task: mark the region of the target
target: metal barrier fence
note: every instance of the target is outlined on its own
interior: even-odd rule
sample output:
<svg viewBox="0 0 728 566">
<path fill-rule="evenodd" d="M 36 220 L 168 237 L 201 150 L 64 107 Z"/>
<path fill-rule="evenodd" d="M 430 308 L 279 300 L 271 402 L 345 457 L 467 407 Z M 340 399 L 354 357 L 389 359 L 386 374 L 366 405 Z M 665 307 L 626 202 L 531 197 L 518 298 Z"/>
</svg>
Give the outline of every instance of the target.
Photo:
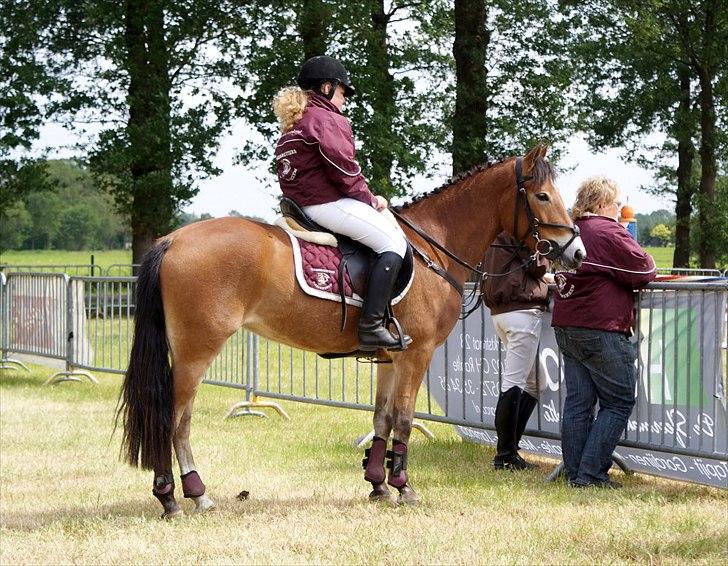
<svg viewBox="0 0 728 566">
<path fill-rule="evenodd" d="M 726 428 L 726 306 L 728 281 L 697 283 L 654 283 L 640 293 L 637 325 L 640 341 L 638 401 L 618 451 L 630 467 L 657 474 L 726 487 L 728 447 Z M 126 277 L 67 277 L 56 274 L 10 274 L 0 277 L 0 350 L 66 360 L 67 371 L 59 373 L 61 380 L 81 371 L 125 372 L 132 337 L 136 278 Z M 256 406 L 270 406 L 274 403 L 259 403 L 258 398 L 279 399 L 372 411 L 375 397 L 375 366 L 350 359 L 324 360 L 310 352 L 302 352 L 240 330 L 230 339 L 207 372 L 204 382 L 244 390 L 246 403 L 238 404 L 243 413 L 253 413 Z M 493 412 L 498 395 L 502 368 L 502 350 L 487 310 L 481 309 L 457 325 L 445 343 L 435 352 L 417 400 L 416 418 L 454 424 L 463 437 L 480 442 L 495 443 Z M 543 323 L 538 368 L 544 388 L 522 444 L 523 449 L 559 457 L 559 427 L 563 405 L 561 361 L 548 318 Z"/>
</svg>

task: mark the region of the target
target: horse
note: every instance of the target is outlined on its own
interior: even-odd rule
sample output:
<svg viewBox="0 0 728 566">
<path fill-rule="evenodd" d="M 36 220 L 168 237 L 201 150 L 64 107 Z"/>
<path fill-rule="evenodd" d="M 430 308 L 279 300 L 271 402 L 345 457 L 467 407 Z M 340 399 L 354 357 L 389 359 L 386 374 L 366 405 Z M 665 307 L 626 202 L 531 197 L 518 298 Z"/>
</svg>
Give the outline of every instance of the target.
<svg viewBox="0 0 728 566">
<path fill-rule="evenodd" d="M 279 226 L 228 216 L 187 225 L 157 240 L 146 256 L 139 273 L 133 344 L 116 417 L 123 420 L 122 457 L 131 465 L 154 471 L 153 494 L 163 506 L 163 519 L 183 514 L 174 494 L 172 447 L 177 456 L 184 497 L 193 499 L 197 513 L 214 507 L 196 468 L 189 440 L 193 401 L 207 369 L 230 336 L 243 327 L 269 339 L 316 353 L 345 353 L 357 350 L 358 308 L 349 304 L 344 329 L 337 324 L 342 304 L 305 295 L 296 284 L 290 238 Z M 578 267 L 586 252 L 554 183 L 552 166 L 545 158 L 547 147 L 539 144 L 522 157 L 513 157 L 475 168 L 435 190 L 398 207 L 397 218 L 417 254 L 413 280 L 407 294 L 392 309 L 413 342 L 403 351 L 378 352 L 377 380 L 373 425 L 375 436 L 364 460 L 366 481 L 372 484 L 371 500 L 391 499 L 390 485 L 399 491 L 399 503 L 416 503 L 419 499 L 407 476 L 407 451 L 417 394 L 435 347 L 443 343 L 461 315 L 464 284 L 495 238 L 504 228 L 534 253 L 557 259 L 568 268 Z M 388 472 L 384 469 L 386 456 L 391 458 Z M 391 433 L 392 451 L 385 450 Z"/>
</svg>

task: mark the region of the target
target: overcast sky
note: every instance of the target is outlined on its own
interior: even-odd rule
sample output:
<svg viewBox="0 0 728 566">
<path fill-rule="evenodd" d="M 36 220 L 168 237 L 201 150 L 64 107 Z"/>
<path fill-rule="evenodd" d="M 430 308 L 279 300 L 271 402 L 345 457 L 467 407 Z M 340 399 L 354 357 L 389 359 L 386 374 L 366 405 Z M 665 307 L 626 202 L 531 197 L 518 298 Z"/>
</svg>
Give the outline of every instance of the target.
<svg viewBox="0 0 728 566">
<path fill-rule="evenodd" d="M 184 210 L 198 214 L 208 213 L 215 217 L 226 216 L 231 210 L 272 221 L 275 217 L 274 208 L 276 204 L 277 184 L 273 176 L 262 167 L 257 170 L 241 165 L 232 165 L 236 151 L 250 134 L 250 129 L 240 122 L 233 130 L 233 134 L 223 139 L 215 162 L 223 172 L 220 176 L 201 181 L 199 193 Z M 622 200 L 627 200 L 637 213 L 646 213 L 662 208 L 673 210 L 674 206 L 670 201 L 659 199 L 640 190 L 640 187 L 651 183 L 651 172 L 627 161 L 622 150 L 611 150 L 598 154 L 592 154 L 582 136 L 574 136 L 559 166 L 560 172 L 557 178 L 557 184 L 568 207 L 573 204 L 578 184 L 587 177 L 594 175 L 606 175 L 616 180 L 622 189 Z M 69 157 L 73 155 L 63 147 L 72 144 L 75 140 L 73 135 L 56 124 L 42 128 L 41 137 L 37 146 L 54 148 L 49 157 Z M 433 179 L 419 178 L 414 183 L 414 190 L 420 193 L 428 191 L 443 184 L 448 178 L 451 165 L 449 159 L 444 159 L 439 173 Z M 261 184 L 255 177 L 269 178 L 268 186 Z"/>
</svg>

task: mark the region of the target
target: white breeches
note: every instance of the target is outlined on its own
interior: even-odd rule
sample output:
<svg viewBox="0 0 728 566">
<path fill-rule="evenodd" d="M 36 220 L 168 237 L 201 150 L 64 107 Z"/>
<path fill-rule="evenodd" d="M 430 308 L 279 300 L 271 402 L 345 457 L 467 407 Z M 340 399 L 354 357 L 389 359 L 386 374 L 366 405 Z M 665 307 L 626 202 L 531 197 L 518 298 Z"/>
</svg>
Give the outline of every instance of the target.
<svg viewBox="0 0 728 566">
<path fill-rule="evenodd" d="M 384 214 L 364 203 L 350 198 L 344 198 L 337 201 L 322 204 L 303 207 L 303 209 L 310 218 L 322 226 L 329 229 L 338 234 L 346 236 L 370 248 L 378 254 L 386 252 L 393 252 L 403 258 L 407 248 L 407 243 L 404 235 L 399 226 Z"/>
<path fill-rule="evenodd" d="M 538 309 L 528 309 L 498 314 L 492 316 L 496 331 L 506 348 L 506 353 L 500 391 L 504 392 L 515 386 L 536 398 L 546 385 L 545 372 L 537 372 L 537 365 L 538 347 L 542 323 L 542 311 Z"/>
</svg>

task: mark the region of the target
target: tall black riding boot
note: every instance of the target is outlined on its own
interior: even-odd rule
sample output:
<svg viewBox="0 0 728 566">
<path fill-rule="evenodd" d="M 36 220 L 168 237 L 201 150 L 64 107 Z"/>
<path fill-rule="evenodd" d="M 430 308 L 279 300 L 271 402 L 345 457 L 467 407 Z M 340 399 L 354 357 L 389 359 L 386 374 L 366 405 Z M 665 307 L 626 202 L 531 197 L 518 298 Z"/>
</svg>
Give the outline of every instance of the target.
<svg viewBox="0 0 728 566">
<path fill-rule="evenodd" d="M 497 450 L 493 463 L 495 469 L 524 469 L 518 458 L 518 442 L 517 433 L 519 408 L 522 391 L 519 387 L 514 386 L 506 391 L 500 393 L 495 412 L 495 424 L 497 435 Z"/>
<path fill-rule="evenodd" d="M 520 397 L 517 420 L 516 439 L 516 449 L 518 450 L 520 441 L 523 435 L 529 419 L 538 402 L 538 399 L 523 391 Z M 536 469 L 538 466 L 525 460 L 518 453 L 517 457 L 524 469 Z"/>
<path fill-rule="evenodd" d="M 384 325 L 384 318 L 402 262 L 402 258 L 394 252 L 385 252 L 380 254 L 370 272 L 367 294 L 363 304 L 361 316 L 358 327 L 359 339 L 359 349 L 363 351 L 375 351 L 381 349 L 398 349 L 402 348 L 399 337 L 391 333 Z M 405 348 L 411 341 L 411 337 L 404 335 L 402 342 Z"/>
<path fill-rule="evenodd" d="M 531 415 L 538 402 L 538 399 L 523 391 L 521 395 L 518 412 L 517 427 L 516 443 L 517 447 L 521 439 Z"/>
</svg>

